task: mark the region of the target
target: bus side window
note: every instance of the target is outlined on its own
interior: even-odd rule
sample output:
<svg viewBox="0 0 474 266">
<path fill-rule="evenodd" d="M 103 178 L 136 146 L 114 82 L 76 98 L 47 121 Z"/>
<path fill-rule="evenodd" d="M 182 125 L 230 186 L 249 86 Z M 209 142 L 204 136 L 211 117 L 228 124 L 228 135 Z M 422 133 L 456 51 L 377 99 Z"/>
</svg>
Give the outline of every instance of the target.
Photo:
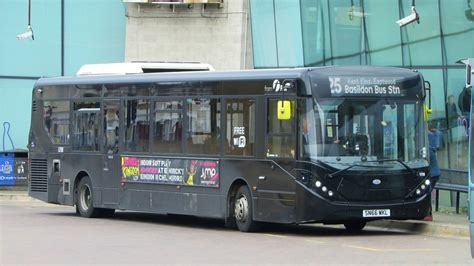
<svg viewBox="0 0 474 266">
<path fill-rule="evenodd" d="M 183 130 L 183 101 L 156 101 L 154 109 L 153 132 L 153 142 L 152 151 L 162 153 L 181 153 L 181 145 Z"/>
<path fill-rule="evenodd" d="M 111 102 L 107 102 L 104 106 L 104 125 L 105 147 L 105 153 L 118 153 L 119 133 L 119 100 Z"/>
<path fill-rule="evenodd" d="M 241 98 L 243 99 L 225 99 L 226 123 L 226 135 L 224 145 L 226 155 L 254 156 L 255 132 L 255 99 Z"/>
<path fill-rule="evenodd" d="M 92 151 L 99 151 L 99 129 L 100 106 L 100 102 L 75 102 L 74 107 L 72 124 L 73 132 L 73 150 Z"/>
<path fill-rule="evenodd" d="M 277 106 L 279 99 L 269 99 L 267 112 L 268 113 L 267 132 L 268 139 L 267 146 L 267 157 L 278 157 L 295 158 L 295 134 L 296 130 L 294 120 L 294 116 L 287 120 L 282 120 L 278 119 L 278 106 Z"/>
<path fill-rule="evenodd" d="M 125 115 L 125 147 L 126 151 L 141 152 L 148 152 L 149 150 L 150 119 L 150 102 L 147 100 L 126 100 L 125 103 Z"/>
<path fill-rule="evenodd" d="M 69 144 L 69 115 L 70 101 L 44 101 L 44 109 L 43 113 L 45 129 L 49 136 L 53 144 Z"/>
<path fill-rule="evenodd" d="M 215 155 L 219 154 L 220 148 L 220 132 L 221 110 L 220 99 L 196 98 L 196 99 L 187 99 L 188 109 L 188 127 L 186 136 L 187 150 L 189 153 L 196 154 L 210 154 Z"/>
</svg>

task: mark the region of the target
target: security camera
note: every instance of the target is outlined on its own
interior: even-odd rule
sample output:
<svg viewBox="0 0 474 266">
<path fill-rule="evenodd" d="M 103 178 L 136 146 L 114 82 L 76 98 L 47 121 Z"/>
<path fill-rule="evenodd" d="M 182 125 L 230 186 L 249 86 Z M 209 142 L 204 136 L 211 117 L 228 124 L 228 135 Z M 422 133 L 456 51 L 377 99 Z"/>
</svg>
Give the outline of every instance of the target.
<svg viewBox="0 0 474 266">
<path fill-rule="evenodd" d="M 362 17 L 366 17 L 370 14 L 358 11 L 352 11 L 348 13 L 350 14 L 348 15 L 355 17 L 364 18 Z"/>
<path fill-rule="evenodd" d="M 26 32 L 22 33 L 17 35 L 17 39 L 20 40 L 21 40 L 31 37 L 34 41 L 34 37 L 33 32 L 31 26 L 28 26 L 28 28 Z"/>
<path fill-rule="evenodd" d="M 419 16 L 414 7 L 412 5 L 412 13 L 409 15 L 395 22 L 401 27 L 402 27 L 411 23 L 415 22 L 416 21 L 419 25 Z"/>
</svg>

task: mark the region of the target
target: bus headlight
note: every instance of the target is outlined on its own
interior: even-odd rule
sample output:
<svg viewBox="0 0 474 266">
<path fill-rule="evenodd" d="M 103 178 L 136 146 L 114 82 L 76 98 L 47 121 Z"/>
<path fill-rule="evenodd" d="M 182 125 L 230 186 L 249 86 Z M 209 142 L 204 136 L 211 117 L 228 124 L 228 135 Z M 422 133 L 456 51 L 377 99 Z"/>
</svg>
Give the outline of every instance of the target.
<svg viewBox="0 0 474 266">
<path fill-rule="evenodd" d="M 315 186 L 318 188 L 321 187 L 322 184 L 319 180 L 315 182 Z"/>
<path fill-rule="evenodd" d="M 417 189 L 416 192 L 417 195 L 420 195 L 421 194 L 421 190 L 419 189 Z"/>
<path fill-rule="evenodd" d="M 423 190 L 427 187 L 424 185 L 425 184 L 421 185 L 421 189 Z"/>
<path fill-rule="evenodd" d="M 326 192 L 327 191 L 327 187 L 325 186 L 324 186 L 321 188 L 323 192 Z"/>
<path fill-rule="evenodd" d="M 425 179 L 425 185 L 429 186 L 431 182 L 430 181 L 428 178 L 426 181 Z"/>
<path fill-rule="evenodd" d="M 332 197 L 334 194 L 330 189 L 328 192 L 328 196 Z"/>
</svg>

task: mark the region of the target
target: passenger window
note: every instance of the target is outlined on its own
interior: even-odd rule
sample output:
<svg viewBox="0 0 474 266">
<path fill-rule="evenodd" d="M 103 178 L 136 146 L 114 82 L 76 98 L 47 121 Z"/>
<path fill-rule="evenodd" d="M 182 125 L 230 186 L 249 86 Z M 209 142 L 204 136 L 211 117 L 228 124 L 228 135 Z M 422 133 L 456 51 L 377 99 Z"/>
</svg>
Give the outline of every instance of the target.
<svg viewBox="0 0 474 266">
<path fill-rule="evenodd" d="M 268 112 L 267 133 L 268 137 L 267 150 L 267 157 L 282 157 L 295 158 L 295 139 L 296 131 L 294 119 L 294 111 L 292 117 L 288 120 L 278 120 L 278 108 L 277 104 L 280 99 L 268 99 L 268 107 L 267 114 Z"/>
<path fill-rule="evenodd" d="M 45 101 L 43 114 L 44 118 L 44 125 L 45 129 L 49 136 L 53 144 L 68 144 L 70 135 L 69 134 L 69 129 L 70 105 L 70 101 Z"/>
<path fill-rule="evenodd" d="M 150 102 L 147 100 L 126 100 L 125 103 L 125 112 L 124 116 L 125 122 L 125 148 L 127 151 L 138 152 L 149 152 L 150 126 Z"/>
<path fill-rule="evenodd" d="M 104 102 L 104 130 L 105 142 L 104 140 L 105 148 L 105 153 L 118 153 L 119 133 L 119 100 L 114 101 L 110 101 Z"/>
<path fill-rule="evenodd" d="M 99 129 L 100 103 L 98 102 L 75 102 L 73 110 L 73 149 L 83 151 L 99 151 Z"/>
<path fill-rule="evenodd" d="M 226 119 L 226 130 L 225 149 L 225 153 L 229 155 L 252 156 L 254 155 L 255 134 L 255 99 L 228 99 L 225 101 Z"/>
<path fill-rule="evenodd" d="M 153 152 L 166 153 L 181 153 L 182 129 L 183 116 L 182 107 L 182 101 L 157 101 L 155 104 L 154 115 L 153 148 Z"/>
<path fill-rule="evenodd" d="M 188 153 L 199 154 L 211 154 L 215 155 L 219 154 L 220 148 L 220 134 L 221 110 L 220 99 L 212 99 L 200 98 L 198 99 L 188 99 L 187 103 L 188 105 L 188 123 L 187 138 L 186 140 Z"/>
</svg>

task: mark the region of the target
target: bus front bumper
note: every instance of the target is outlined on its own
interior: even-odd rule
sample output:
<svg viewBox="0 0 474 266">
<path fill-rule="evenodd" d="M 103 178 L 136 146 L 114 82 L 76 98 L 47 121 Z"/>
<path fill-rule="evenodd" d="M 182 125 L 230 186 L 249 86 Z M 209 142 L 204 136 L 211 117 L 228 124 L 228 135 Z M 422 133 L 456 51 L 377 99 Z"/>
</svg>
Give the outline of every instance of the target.
<svg viewBox="0 0 474 266">
<path fill-rule="evenodd" d="M 297 192 L 296 216 L 297 223 L 307 223 L 311 222 L 330 223 L 341 223 L 352 220 L 364 220 L 369 221 L 385 219 L 400 220 L 405 220 L 412 219 L 419 220 L 429 215 L 431 208 L 431 199 L 430 194 L 426 194 L 417 199 L 393 202 L 373 203 L 347 202 L 332 202 L 324 198 L 317 196 L 304 188 L 299 188 L 300 191 Z"/>
</svg>

